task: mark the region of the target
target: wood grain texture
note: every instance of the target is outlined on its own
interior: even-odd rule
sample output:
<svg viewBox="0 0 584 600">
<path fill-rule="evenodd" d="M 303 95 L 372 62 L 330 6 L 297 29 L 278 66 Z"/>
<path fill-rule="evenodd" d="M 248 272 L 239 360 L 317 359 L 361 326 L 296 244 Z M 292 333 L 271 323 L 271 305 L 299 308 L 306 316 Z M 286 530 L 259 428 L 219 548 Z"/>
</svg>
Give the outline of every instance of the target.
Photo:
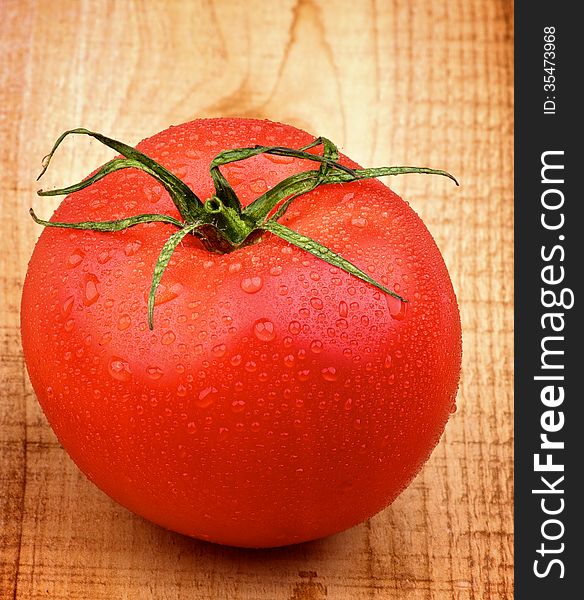
<svg viewBox="0 0 584 600">
<path fill-rule="evenodd" d="M 512 597 L 512 209 L 512 3 L 505 0 L 373 0 L 191 1 L 183 0 L 0 0 L 0 244 L 0 361 L 0 599 L 167 599 L 348 600 L 506 599 Z M 170 125 L 200 116 L 252 116 L 288 122 L 337 141 L 346 153 L 362 164 L 426 164 L 450 170 L 463 182 L 458 190 L 439 178 L 405 177 L 390 183 L 426 221 L 445 257 L 461 304 L 464 336 L 464 365 L 457 411 L 427 466 L 393 505 L 368 522 L 329 539 L 277 550 L 243 551 L 199 542 L 162 530 L 120 508 L 85 479 L 57 443 L 33 395 L 24 368 L 18 332 L 20 294 L 27 261 L 40 230 L 26 217 L 29 205 L 47 216 L 58 201 L 34 197 L 40 160 L 61 130 L 81 125 L 133 143 Z M 53 164 L 51 184 L 75 182 L 111 154 L 100 146 L 79 141 L 65 145 Z"/>
</svg>

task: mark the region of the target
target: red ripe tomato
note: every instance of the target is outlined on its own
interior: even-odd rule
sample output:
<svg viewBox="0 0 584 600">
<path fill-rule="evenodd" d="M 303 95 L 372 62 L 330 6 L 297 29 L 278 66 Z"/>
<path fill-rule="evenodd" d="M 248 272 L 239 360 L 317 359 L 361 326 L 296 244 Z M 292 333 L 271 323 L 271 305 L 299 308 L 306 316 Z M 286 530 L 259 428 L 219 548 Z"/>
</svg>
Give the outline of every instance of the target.
<svg viewBox="0 0 584 600">
<path fill-rule="evenodd" d="M 165 242 L 177 229 L 168 223 L 147 223 L 116 232 L 47 228 L 41 234 L 29 265 L 22 297 L 22 339 L 27 366 L 36 395 L 59 441 L 88 478 L 119 503 L 157 524 L 194 537 L 237 546 L 268 547 L 314 539 L 349 528 L 382 510 L 408 485 L 436 446 L 455 401 L 461 361 L 461 330 L 456 299 L 442 256 L 422 221 L 407 204 L 381 182 L 373 179 L 321 186 L 295 199 L 279 222 L 322 243 L 407 300 L 402 301 L 266 231 L 254 243 L 225 254 L 209 252 L 195 235 L 186 235 L 174 252 L 156 295 L 153 330 L 149 329 L 147 303 L 154 265 Z M 140 143 L 138 148 L 182 179 L 201 199 L 214 195 L 208 165 L 221 150 L 259 145 L 299 148 L 315 139 L 303 131 L 273 122 L 242 119 L 210 119 L 172 127 Z M 51 220 L 63 222 L 107 221 L 142 213 L 180 215 L 163 186 L 142 171 L 120 170 L 65 198 Z M 316 165 L 290 156 L 261 155 L 221 168 L 244 206 L 285 178 Z M 357 168 L 351 160 L 341 156 L 340 163 Z"/>
</svg>

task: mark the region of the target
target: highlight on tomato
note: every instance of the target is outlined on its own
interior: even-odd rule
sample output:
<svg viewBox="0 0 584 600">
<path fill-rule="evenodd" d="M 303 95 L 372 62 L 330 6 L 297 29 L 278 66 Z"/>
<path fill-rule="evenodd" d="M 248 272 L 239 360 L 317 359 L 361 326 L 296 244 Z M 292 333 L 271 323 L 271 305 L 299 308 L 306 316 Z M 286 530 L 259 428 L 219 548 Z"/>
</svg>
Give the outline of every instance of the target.
<svg viewBox="0 0 584 600">
<path fill-rule="evenodd" d="M 461 363 L 461 331 L 457 302 L 443 258 L 425 225 L 408 204 L 375 178 L 410 173 L 453 177 L 444 171 L 413 167 L 363 168 L 341 154 L 331 141 L 276 122 L 236 118 L 200 119 L 167 129 L 133 147 L 82 128 L 63 133 L 44 162 L 43 174 L 60 142 L 70 135 L 90 136 L 120 153 L 82 182 L 65 188 L 39 192 L 40 196 L 67 195 L 49 222 L 30 214 L 44 227 L 30 261 L 22 295 L 21 324 L 24 354 L 33 389 L 59 441 L 86 476 L 121 505 L 164 527 L 197 538 L 234 546 L 267 547 L 296 543 L 333 534 L 365 520 L 391 503 L 416 475 L 439 440 L 455 402 Z"/>
</svg>

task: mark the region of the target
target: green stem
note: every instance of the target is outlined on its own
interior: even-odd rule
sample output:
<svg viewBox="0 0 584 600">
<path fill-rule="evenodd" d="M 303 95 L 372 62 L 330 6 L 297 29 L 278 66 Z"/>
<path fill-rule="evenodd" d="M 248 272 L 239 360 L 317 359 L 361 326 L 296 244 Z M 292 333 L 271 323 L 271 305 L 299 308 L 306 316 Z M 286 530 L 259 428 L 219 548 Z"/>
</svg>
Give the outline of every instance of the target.
<svg viewBox="0 0 584 600">
<path fill-rule="evenodd" d="M 60 222 L 48 221 L 39 219 L 32 208 L 28 212 L 36 223 L 48 227 L 66 228 L 110 232 L 120 231 L 144 223 L 162 222 L 171 224 L 182 228 L 184 224 L 180 221 L 168 215 L 156 214 L 142 214 L 118 220 L 106 221 L 98 222 L 92 221 L 72 223 L 70 222 Z"/>
<path fill-rule="evenodd" d="M 148 324 L 152 330 L 156 290 L 176 248 L 189 233 L 199 237 L 208 251 L 222 253 L 228 253 L 255 242 L 264 230 L 272 234 L 394 297 L 406 301 L 390 289 L 376 281 L 356 266 L 320 243 L 281 224 L 278 220 L 296 198 L 323 185 L 348 183 L 376 177 L 399 175 L 410 173 L 439 175 L 450 178 L 458 185 L 456 179 L 449 172 L 423 167 L 384 167 L 354 170 L 338 162 L 339 150 L 329 139 L 319 137 L 299 150 L 276 146 L 260 146 L 227 150 L 217 155 L 210 164 L 210 173 L 215 186 L 215 194 L 203 203 L 185 183 L 151 158 L 123 143 L 85 129 L 80 128 L 67 131 L 61 135 L 44 161 L 41 177 L 45 172 L 54 153 L 63 140 L 70 134 L 81 134 L 91 136 L 122 154 L 125 158 L 116 158 L 102 166 L 96 173 L 83 181 L 65 188 L 49 191 L 38 190 L 41 197 L 74 193 L 88 187 L 113 172 L 128 168 L 137 168 L 149 174 L 166 188 L 185 222 L 168 215 L 156 214 L 143 214 L 112 221 L 67 223 L 41 220 L 31 209 L 30 213 L 35 222 L 48 227 L 83 229 L 105 232 L 115 232 L 143 223 L 165 222 L 179 228 L 165 243 L 156 262 L 148 298 Z M 286 178 L 257 198 L 244 209 L 230 184 L 220 171 L 220 167 L 230 163 L 247 159 L 262 154 L 285 156 L 321 163 L 318 169 L 305 171 Z M 322 144 L 322 156 L 307 151 Z"/>
<path fill-rule="evenodd" d="M 230 206 L 226 206 L 218 196 L 214 196 L 205 201 L 204 208 L 208 216 L 210 223 L 224 239 L 228 242 L 232 249 L 240 246 L 256 228 L 255 222 Z"/>
<path fill-rule="evenodd" d="M 350 262 L 326 247 L 309 237 L 292 230 L 281 224 L 273 220 L 269 220 L 261 227 L 291 244 L 344 271 L 377 288 L 385 293 L 405 302 L 402 297 L 387 288 L 373 279 L 363 271 Z"/>
<path fill-rule="evenodd" d="M 156 292 L 161 280 L 163 274 L 176 248 L 186 235 L 195 230 L 201 224 L 197 223 L 191 223 L 169 237 L 164 245 L 157 260 L 154 270 L 151 286 L 148 298 L 148 323 L 151 330 L 153 329 L 153 317 Z"/>
<path fill-rule="evenodd" d="M 354 175 L 353 170 L 337 162 L 338 152 L 333 144 L 325 138 L 317 138 L 314 142 L 298 150 L 281 147 L 258 146 L 247 148 L 240 148 L 223 151 L 214 158 L 210 166 L 210 173 L 214 183 L 217 197 L 221 199 L 226 207 L 234 209 L 240 215 L 242 211 L 242 206 L 234 191 L 220 170 L 221 166 L 247 159 L 263 154 L 293 157 L 322 163 L 320 173 L 326 173 L 330 167 L 344 172 L 349 175 Z M 325 149 L 324 156 L 319 156 L 305 151 L 322 143 Z M 334 147 L 334 152 L 329 149 Z"/>
<path fill-rule="evenodd" d="M 58 190 L 50 192 L 39 190 L 38 195 L 61 195 L 80 190 L 108 174 L 121 168 L 127 168 L 131 167 L 143 170 L 156 179 L 165 187 L 183 218 L 187 220 L 192 220 L 198 217 L 202 208 L 202 203 L 195 193 L 181 180 L 157 162 L 136 149 L 117 140 L 83 128 L 77 128 L 65 132 L 58 138 L 50 152 L 43 160 L 43 168 L 37 179 L 38 180 L 44 175 L 56 150 L 67 136 L 74 134 L 90 136 L 123 155 L 127 160 L 114 159 L 105 165 L 90 179 L 90 183 L 83 182 Z"/>
</svg>

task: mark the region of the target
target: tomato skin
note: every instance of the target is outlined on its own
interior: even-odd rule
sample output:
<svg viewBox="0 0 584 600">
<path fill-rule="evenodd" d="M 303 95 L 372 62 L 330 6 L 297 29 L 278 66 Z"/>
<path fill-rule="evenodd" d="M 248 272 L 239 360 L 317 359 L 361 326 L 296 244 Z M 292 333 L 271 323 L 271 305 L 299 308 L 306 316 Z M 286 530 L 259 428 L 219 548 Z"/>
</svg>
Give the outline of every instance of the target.
<svg viewBox="0 0 584 600">
<path fill-rule="evenodd" d="M 295 200 L 282 222 L 326 245 L 407 299 L 407 305 L 267 233 L 258 243 L 224 255 L 210 254 L 190 235 L 178 247 L 164 275 L 155 310 L 153 331 L 148 330 L 146 302 L 154 264 L 164 242 L 177 229 L 165 224 L 140 225 L 116 234 L 48 228 L 42 232 L 30 262 L 23 290 L 21 318 L 23 348 L 30 378 L 40 403 L 59 440 L 82 471 L 106 493 L 131 510 L 163 526 L 191 536 L 230 545 L 260 547 L 278 546 L 322 537 L 357 524 L 387 506 L 415 476 L 439 440 L 455 401 L 461 362 L 460 320 L 455 295 L 440 252 L 420 219 L 407 204 L 378 180 L 322 187 Z M 137 147 L 179 176 L 204 200 L 214 192 L 207 166 L 220 150 L 257 144 L 299 147 L 313 140 L 311 135 L 283 124 L 245 119 L 209 119 L 170 128 L 140 143 Z M 143 172 L 120 171 L 65 199 L 52 217 L 54 221 L 110 220 L 145 212 L 180 216 L 166 192 Z M 222 169 L 245 205 L 286 176 L 315 166 L 293 158 L 260 156 Z M 357 166 L 342 156 L 343 164 Z"/>
</svg>

